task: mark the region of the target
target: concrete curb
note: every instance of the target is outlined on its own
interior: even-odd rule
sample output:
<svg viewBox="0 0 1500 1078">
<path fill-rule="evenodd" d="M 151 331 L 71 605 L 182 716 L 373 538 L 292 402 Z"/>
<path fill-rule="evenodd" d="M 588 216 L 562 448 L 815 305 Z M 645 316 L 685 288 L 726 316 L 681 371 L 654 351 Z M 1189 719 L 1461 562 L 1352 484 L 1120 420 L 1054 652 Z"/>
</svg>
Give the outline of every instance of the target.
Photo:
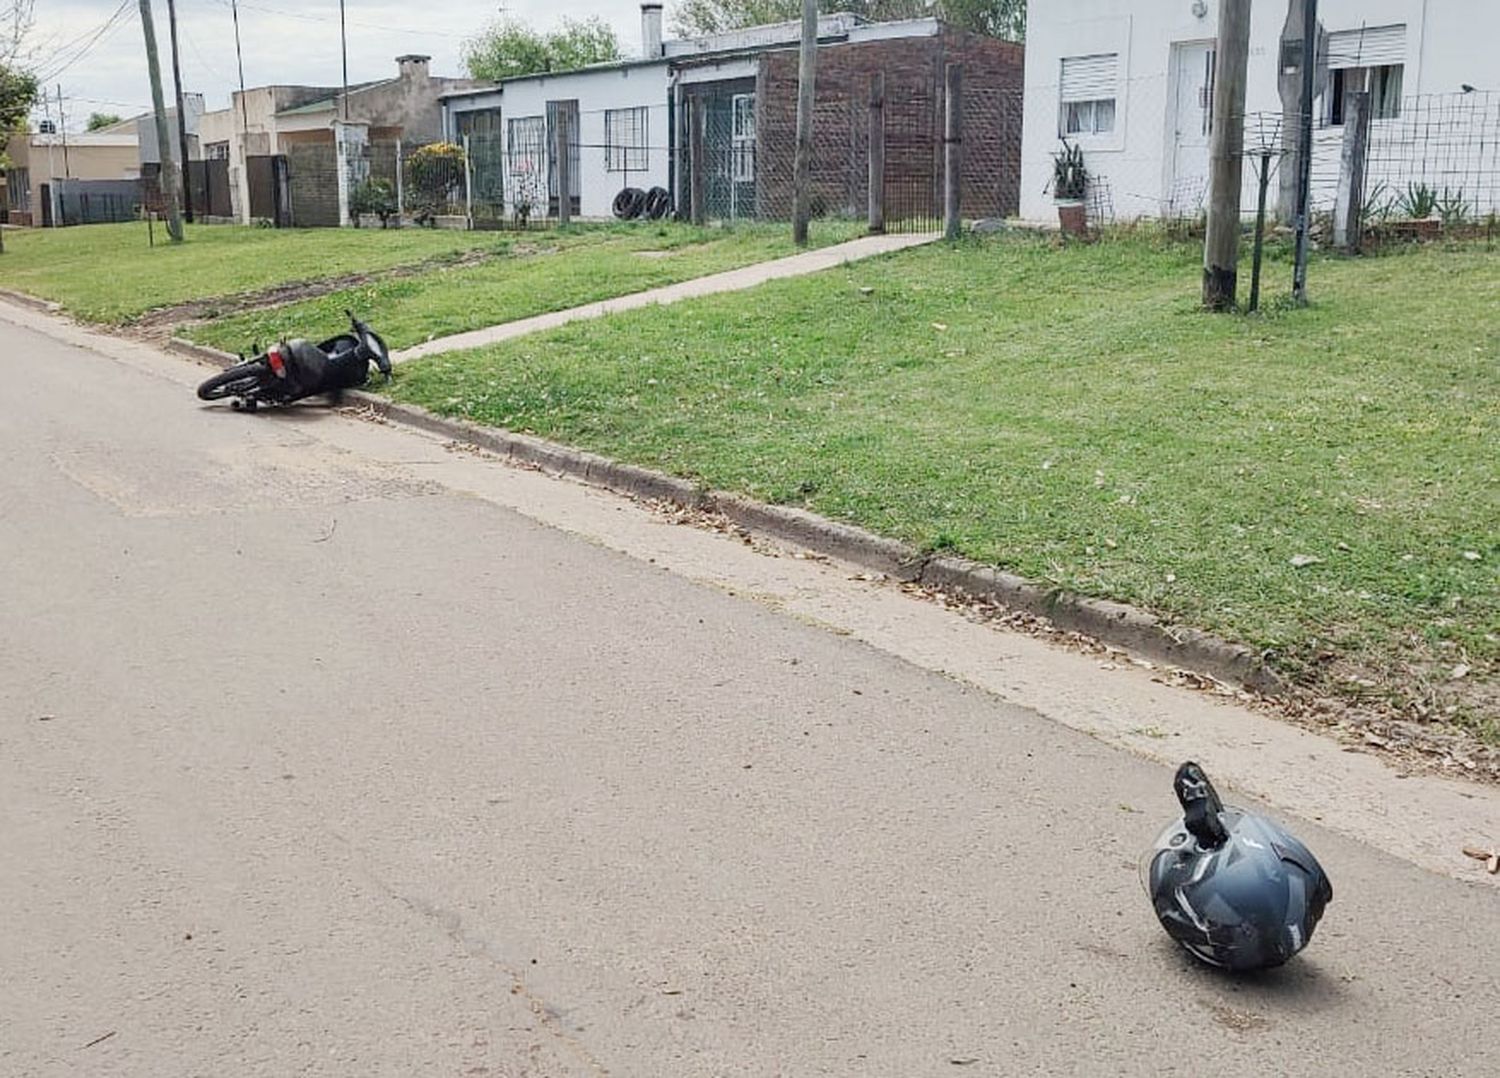
<svg viewBox="0 0 1500 1078">
<path fill-rule="evenodd" d="M 1045 618 L 1063 630 L 1079 632 L 1144 657 L 1271 695 L 1285 690 L 1283 681 L 1253 650 L 1195 629 L 1173 626 L 1135 607 L 1044 586 L 980 563 L 952 556 L 925 554 L 906 544 L 796 508 L 763 504 L 734 494 L 706 491 L 692 482 L 530 436 L 440 416 L 420 407 L 398 403 L 370 393 L 355 391 L 345 394 L 387 420 L 490 451 L 502 457 L 622 494 L 720 514 L 744 529 L 907 582 L 958 593 Z M 238 357 L 179 338 L 169 340 L 170 350 L 221 367 L 237 361 Z"/>
<path fill-rule="evenodd" d="M 60 314 L 63 310 L 63 306 L 58 303 L 13 290 L 0 288 L 0 298 L 12 303 L 48 314 Z"/>
</svg>

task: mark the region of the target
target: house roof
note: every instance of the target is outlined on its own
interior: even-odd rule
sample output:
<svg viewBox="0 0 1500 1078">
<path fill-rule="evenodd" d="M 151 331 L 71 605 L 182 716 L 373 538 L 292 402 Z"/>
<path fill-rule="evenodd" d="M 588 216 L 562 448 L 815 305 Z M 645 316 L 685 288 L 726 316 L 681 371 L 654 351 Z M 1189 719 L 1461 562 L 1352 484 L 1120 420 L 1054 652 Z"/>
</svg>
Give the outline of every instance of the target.
<svg viewBox="0 0 1500 1078">
<path fill-rule="evenodd" d="M 664 64 L 676 67 L 796 47 L 800 39 L 801 23 L 797 21 L 762 25 L 695 38 L 674 39 L 663 42 L 661 57 L 630 57 L 575 68 L 508 77 L 493 86 L 443 96 L 459 96 L 463 93 L 493 92 L 511 83 Z M 876 23 L 847 12 L 833 12 L 819 18 L 819 44 L 832 44 L 894 38 L 931 36 L 942 31 L 943 23 L 930 17 Z"/>
<path fill-rule="evenodd" d="M 313 114 L 336 109 L 341 92 L 328 97 L 319 99 L 301 106 L 278 111 L 275 115 L 282 116 Z M 370 89 L 395 83 L 401 80 L 393 79 L 376 80 L 350 86 L 348 91 L 351 96 Z"/>
</svg>

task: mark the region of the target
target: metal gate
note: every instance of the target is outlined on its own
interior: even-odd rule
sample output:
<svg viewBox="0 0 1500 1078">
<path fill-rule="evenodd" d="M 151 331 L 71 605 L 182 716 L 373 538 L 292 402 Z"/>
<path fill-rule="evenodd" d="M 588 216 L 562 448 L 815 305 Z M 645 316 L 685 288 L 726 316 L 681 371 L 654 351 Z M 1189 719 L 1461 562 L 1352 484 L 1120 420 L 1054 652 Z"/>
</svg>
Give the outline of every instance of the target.
<svg viewBox="0 0 1500 1078">
<path fill-rule="evenodd" d="M 915 233 L 936 231 L 943 226 L 942 188 L 943 168 L 940 117 L 941 101 L 934 80 L 905 83 L 892 80 L 887 85 L 884 113 L 885 137 L 884 205 L 887 232 Z"/>
</svg>

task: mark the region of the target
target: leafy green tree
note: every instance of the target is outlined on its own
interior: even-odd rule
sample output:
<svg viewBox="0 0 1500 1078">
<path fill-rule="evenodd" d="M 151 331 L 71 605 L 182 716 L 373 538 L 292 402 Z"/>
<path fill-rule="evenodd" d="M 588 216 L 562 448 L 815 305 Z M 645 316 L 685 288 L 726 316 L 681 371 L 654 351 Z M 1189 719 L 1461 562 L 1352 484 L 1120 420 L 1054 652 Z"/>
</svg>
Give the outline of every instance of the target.
<svg viewBox="0 0 1500 1078">
<path fill-rule="evenodd" d="M 836 5 L 838 10 L 850 12 L 873 21 L 886 21 L 931 16 L 939 17 L 957 27 L 978 33 L 1017 40 L 1024 39 L 1026 0 L 847 0 Z M 675 31 L 689 37 L 758 25 L 797 20 L 801 15 L 801 0 L 682 0 L 675 9 L 673 23 Z"/>
<path fill-rule="evenodd" d="M 493 23 L 464 45 L 464 58 L 472 78 L 495 81 L 516 76 L 573 69 L 621 58 L 620 44 L 612 28 L 599 17 L 581 20 L 565 18 L 558 30 L 542 34 L 516 18 L 503 18 Z"/>
<path fill-rule="evenodd" d="M 94 131 L 120 123 L 123 119 L 118 114 L 95 112 L 89 116 L 87 123 L 87 130 Z"/>
</svg>

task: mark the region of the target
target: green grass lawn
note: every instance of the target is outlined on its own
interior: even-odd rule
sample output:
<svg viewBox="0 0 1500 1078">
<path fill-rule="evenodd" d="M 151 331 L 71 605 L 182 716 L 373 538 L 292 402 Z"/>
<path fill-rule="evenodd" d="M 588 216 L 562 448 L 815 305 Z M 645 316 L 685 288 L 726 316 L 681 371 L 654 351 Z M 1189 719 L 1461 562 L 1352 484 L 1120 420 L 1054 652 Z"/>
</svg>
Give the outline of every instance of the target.
<svg viewBox="0 0 1500 1078">
<path fill-rule="evenodd" d="M 122 322 L 159 307 L 295 282 L 375 270 L 460 254 L 473 248 L 492 247 L 501 241 L 494 233 L 406 229 L 395 231 L 341 229 L 279 230 L 217 225 L 187 226 L 187 243 L 168 245 L 163 227 L 156 226 L 157 246 L 150 247 L 144 222 L 6 232 L 6 253 L 0 256 L 0 285 L 61 303 L 73 315 L 94 322 Z"/>
<path fill-rule="evenodd" d="M 233 351 L 282 336 L 325 337 L 346 327 L 345 309 L 353 309 L 375 327 L 393 348 L 402 348 L 432 339 L 657 287 L 795 253 L 788 226 L 738 226 L 733 229 L 697 228 L 675 223 L 643 223 L 586 230 L 587 244 L 570 233 L 538 233 L 508 241 L 514 257 L 403 278 L 378 281 L 284 306 L 242 313 L 188 328 L 185 334 L 197 342 Z M 861 231 L 849 223 L 817 222 L 811 235 L 815 244 L 851 239 Z"/>
<path fill-rule="evenodd" d="M 1212 316 L 1197 310 L 1201 249 L 1127 237 L 1087 247 L 1022 237 L 927 248 L 735 294 L 613 316 L 470 353 L 424 359 L 399 370 L 393 395 L 438 411 L 546 436 L 778 503 L 800 505 L 930 549 L 953 551 L 1084 593 L 1119 599 L 1268 650 L 1279 668 L 1326 691 L 1436 701 L 1490 740 L 1500 740 L 1494 706 L 1500 643 L 1500 256 L 1478 247 L 1424 250 L 1361 260 L 1315 260 L 1309 309 L 1276 308 L 1257 316 Z M 1267 282 L 1284 289 L 1290 267 L 1273 260 Z"/>
</svg>

